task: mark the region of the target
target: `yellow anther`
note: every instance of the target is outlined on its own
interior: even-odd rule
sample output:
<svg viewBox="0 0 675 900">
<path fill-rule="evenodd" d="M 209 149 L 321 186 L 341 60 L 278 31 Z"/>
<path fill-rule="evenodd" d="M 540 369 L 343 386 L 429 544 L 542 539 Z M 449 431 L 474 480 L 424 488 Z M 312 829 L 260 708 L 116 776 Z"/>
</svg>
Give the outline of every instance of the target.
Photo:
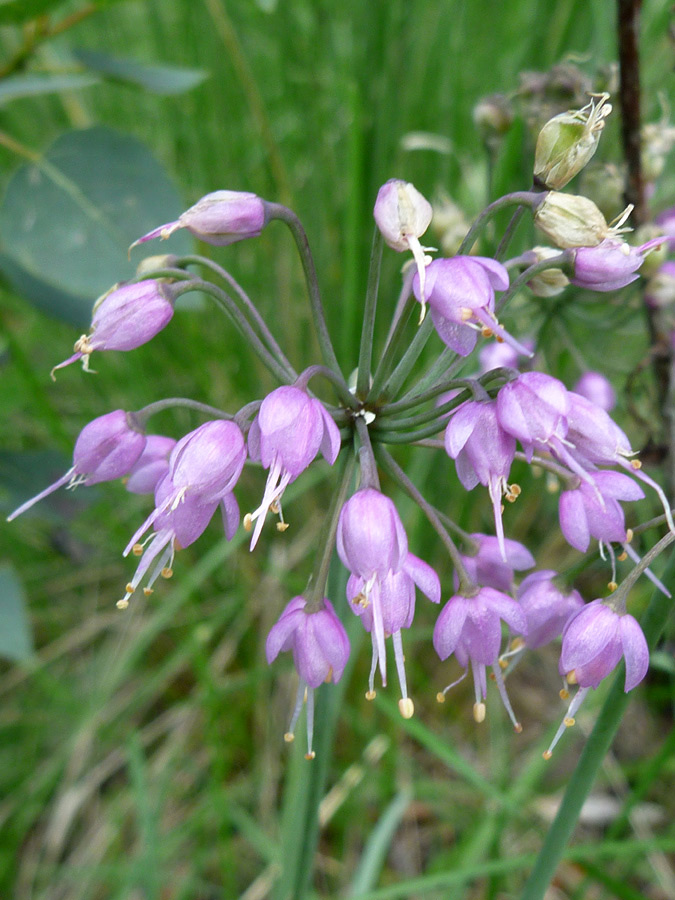
<svg viewBox="0 0 675 900">
<path fill-rule="evenodd" d="M 626 532 L 626 537 L 625 539 L 627 543 L 628 543 L 632 542 L 634 535 L 634 531 L 630 528 L 628 528 Z"/>
<path fill-rule="evenodd" d="M 576 722 L 575 718 L 571 717 L 565 717 L 563 721 L 565 726 L 568 728 L 574 726 Z"/>
<path fill-rule="evenodd" d="M 292 743 L 294 740 L 294 734 L 290 732 L 286 732 L 284 735 L 284 741 L 287 743 Z"/>
<path fill-rule="evenodd" d="M 142 555 L 143 551 L 143 545 L 139 543 L 137 543 L 133 545 L 132 551 L 133 555 L 138 556 Z"/>
<path fill-rule="evenodd" d="M 565 700 L 569 699 L 570 695 L 569 691 L 565 688 L 564 688 L 559 691 L 559 693 L 560 699 Z"/>
<path fill-rule="evenodd" d="M 168 567 L 166 567 L 161 570 L 161 576 L 165 579 L 169 579 L 173 576 L 173 572 L 172 568 Z"/>
<path fill-rule="evenodd" d="M 314 759 L 316 755 L 314 751 L 312 751 L 305 754 L 305 760 L 310 761 Z"/>
<path fill-rule="evenodd" d="M 413 716 L 414 712 L 414 706 L 413 702 L 411 698 L 401 698 L 398 702 L 398 707 L 400 713 L 404 719 L 409 719 Z"/>
<path fill-rule="evenodd" d="M 273 514 L 278 515 L 280 512 L 280 508 L 278 500 L 275 500 L 270 504 L 269 509 Z"/>
<path fill-rule="evenodd" d="M 498 661 L 498 662 L 500 669 L 505 670 L 508 666 L 508 661 L 505 659 L 500 657 Z"/>
<path fill-rule="evenodd" d="M 443 692 L 439 691 L 436 695 L 436 699 L 438 703 L 444 703 L 445 701 L 445 695 Z"/>
<path fill-rule="evenodd" d="M 522 724 L 518 722 L 514 726 L 514 732 L 518 734 L 522 733 L 523 729 Z"/>
<path fill-rule="evenodd" d="M 276 527 L 277 531 L 282 533 L 286 531 L 289 527 L 289 523 L 285 522 L 277 522 Z"/>
<path fill-rule="evenodd" d="M 489 338 L 493 336 L 493 331 L 489 327 L 485 326 L 481 329 L 481 335 L 485 338 Z"/>
<path fill-rule="evenodd" d="M 626 551 L 623 551 L 622 553 L 617 556 L 617 560 L 622 562 L 626 560 L 628 555 Z"/>
<path fill-rule="evenodd" d="M 143 587 L 143 592 L 146 597 L 149 596 L 154 593 L 153 589 L 149 587 Z"/>
<path fill-rule="evenodd" d="M 610 592 L 614 592 L 617 588 L 618 586 L 616 582 L 614 581 L 609 581 L 607 587 Z"/>
<path fill-rule="evenodd" d="M 333 671 L 332 667 L 329 667 L 328 672 L 325 679 L 324 680 L 325 683 L 330 683 L 333 677 Z"/>
<path fill-rule="evenodd" d="M 567 673 L 566 677 L 567 683 L 571 685 L 575 685 L 578 683 L 577 679 L 577 675 L 575 670 L 571 670 L 571 671 Z"/>
<path fill-rule="evenodd" d="M 375 699 L 376 695 L 376 691 L 374 690 L 368 690 L 365 695 L 365 699 L 369 701 L 371 701 Z"/>
<path fill-rule="evenodd" d="M 116 602 L 116 607 L 121 610 L 127 609 L 129 605 L 129 603 L 128 598 L 125 597 L 120 599 Z"/>
<path fill-rule="evenodd" d="M 545 760 L 550 760 L 552 757 L 552 753 L 550 750 L 546 750 L 542 755 Z"/>
<path fill-rule="evenodd" d="M 638 459 L 632 459 L 630 462 L 631 467 L 635 470 L 639 470 L 642 468 L 642 464 L 640 460 Z"/>
<path fill-rule="evenodd" d="M 515 637 L 510 643 L 510 647 L 511 651 L 516 651 L 522 649 L 525 645 L 525 641 L 520 637 Z"/>
<path fill-rule="evenodd" d="M 486 714 L 486 707 L 483 702 L 479 702 L 474 704 L 473 709 L 473 716 L 476 723 L 481 723 L 485 720 Z"/>
<path fill-rule="evenodd" d="M 514 483 L 509 486 L 509 492 L 517 497 L 521 494 L 522 490 L 519 484 Z"/>
<path fill-rule="evenodd" d="M 246 532 L 251 532 L 253 525 L 253 521 L 251 513 L 246 513 L 243 518 L 243 527 Z"/>
<path fill-rule="evenodd" d="M 460 310 L 460 317 L 462 321 L 466 322 L 470 320 L 473 316 L 473 309 L 466 307 L 462 307 Z"/>
</svg>

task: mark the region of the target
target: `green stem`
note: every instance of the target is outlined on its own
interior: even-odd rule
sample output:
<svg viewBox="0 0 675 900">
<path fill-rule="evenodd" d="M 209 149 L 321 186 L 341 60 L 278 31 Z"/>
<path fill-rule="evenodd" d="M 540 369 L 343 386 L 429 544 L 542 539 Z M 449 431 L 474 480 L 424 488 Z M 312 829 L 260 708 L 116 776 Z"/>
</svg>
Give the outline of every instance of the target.
<svg viewBox="0 0 675 900">
<path fill-rule="evenodd" d="M 478 587 L 469 576 L 457 547 L 441 521 L 437 511 L 423 496 L 401 468 L 387 451 L 381 448 L 379 454 L 382 463 L 391 476 L 423 511 L 432 526 L 439 536 L 450 556 L 456 571 L 459 581 L 458 592 L 466 596 L 472 596 L 478 591 Z"/>
<path fill-rule="evenodd" d="M 368 428 L 364 419 L 359 416 L 354 419 L 356 429 L 360 443 L 359 452 L 360 476 L 360 488 L 369 487 L 379 491 L 380 485 L 376 462 Z"/>
<path fill-rule="evenodd" d="M 379 415 L 392 415 L 420 405 L 429 400 L 433 399 L 443 392 L 452 388 L 455 378 L 451 377 L 435 383 L 431 382 L 432 386 L 425 384 L 424 389 L 416 393 L 412 391 L 404 395 L 402 399 L 382 408 Z M 454 376 L 455 370 L 462 368 L 465 359 L 459 358 L 454 364 L 443 368 L 447 373 Z M 417 388 L 430 380 L 426 376 L 418 383 Z M 434 381 L 440 374 L 436 373 Z M 439 362 L 443 356 L 442 352 Z"/>
<path fill-rule="evenodd" d="M 223 290 L 210 282 L 199 279 L 194 280 L 174 287 L 173 292 L 176 297 L 191 291 L 200 290 L 213 298 L 221 309 L 225 312 L 249 343 L 252 349 L 263 363 L 282 384 L 288 384 L 294 380 L 294 376 L 287 372 L 285 368 L 270 352 L 264 345 L 232 298 Z"/>
<path fill-rule="evenodd" d="M 295 213 L 287 207 L 278 203 L 265 203 L 268 220 L 277 219 L 283 222 L 290 229 L 300 256 L 307 286 L 314 323 L 320 347 L 325 363 L 340 376 L 343 376 L 334 350 L 327 326 L 320 293 L 315 265 L 305 230 Z"/>
<path fill-rule="evenodd" d="M 244 289 L 228 271 L 210 259 L 199 255 L 189 255 L 176 259 L 177 264 L 181 266 L 192 264 L 202 265 L 212 270 L 229 285 L 241 301 L 245 311 L 253 322 L 258 328 L 261 336 L 266 342 L 270 350 L 279 360 L 294 378 L 297 374 L 280 347 L 274 336 L 259 311 Z"/>
<path fill-rule="evenodd" d="M 380 230 L 376 227 L 374 232 L 366 293 L 359 353 L 356 393 L 360 397 L 366 397 L 370 384 L 374 330 L 378 291 L 383 245 L 383 238 Z"/>
<path fill-rule="evenodd" d="M 369 391 L 367 399 L 378 397 L 386 380 L 390 373 L 391 364 L 397 353 L 409 320 L 409 313 L 411 309 L 411 298 L 410 287 L 412 280 L 412 275 L 406 288 L 405 282 L 396 307 L 388 336 Z"/>
<path fill-rule="evenodd" d="M 427 438 L 436 436 L 443 428 L 443 423 L 434 422 L 433 424 L 425 428 L 410 432 L 399 432 L 392 430 L 373 430 L 372 438 L 378 443 L 391 444 L 410 444 Z"/>
<path fill-rule="evenodd" d="M 388 397 L 395 396 L 415 365 L 434 329 L 433 323 L 429 315 L 417 331 L 400 361 L 389 378 L 383 386 L 380 393 L 376 395 L 372 388 L 368 398 L 377 401 L 382 397 Z"/>
<path fill-rule="evenodd" d="M 494 215 L 504 208 L 513 205 L 531 207 L 533 200 L 537 199 L 537 194 L 531 191 L 522 191 L 505 195 L 484 208 L 472 225 L 457 251 L 457 255 L 467 254 L 473 246 L 480 232 Z"/>
<path fill-rule="evenodd" d="M 441 421 L 446 414 L 450 412 L 470 398 L 465 390 L 459 395 L 434 408 L 403 419 L 393 419 L 387 418 L 384 430 L 399 431 L 425 424 L 436 419 L 439 431 L 446 426 L 446 421 Z M 460 382 L 454 382 L 449 385 L 448 390 L 454 387 L 462 387 L 466 383 Z M 372 429 L 377 432 L 380 419 L 379 415 Z"/>
<path fill-rule="evenodd" d="M 568 784 L 563 800 L 556 817 L 547 834 L 534 866 L 524 888 L 520 900 L 542 900 L 554 876 L 559 862 L 577 824 L 582 807 L 593 786 L 596 777 L 618 729 L 630 698 L 624 691 L 624 672 L 620 670 L 605 700 L 594 728 L 587 741 L 575 770 Z M 653 593 L 651 601 L 641 623 L 649 648 L 653 650 L 664 628 L 672 602 L 657 589 Z M 670 558 L 663 581 L 672 584 L 675 577 L 675 553 Z"/>
</svg>

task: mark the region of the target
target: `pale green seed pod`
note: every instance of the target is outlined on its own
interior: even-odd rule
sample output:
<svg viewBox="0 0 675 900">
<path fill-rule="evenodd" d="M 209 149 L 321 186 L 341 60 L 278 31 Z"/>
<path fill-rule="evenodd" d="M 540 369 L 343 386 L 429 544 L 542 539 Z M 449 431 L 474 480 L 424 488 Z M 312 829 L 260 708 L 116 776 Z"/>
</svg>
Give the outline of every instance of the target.
<svg viewBox="0 0 675 900">
<path fill-rule="evenodd" d="M 558 190 L 567 184 L 590 160 L 596 151 L 605 120 L 612 108 L 608 102 L 609 94 L 602 94 L 580 110 L 571 110 L 555 116 L 544 125 L 539 134 L 536 145 L 534 169 L 535 180 L 543 186 L 553 190 Z"/>
<path fill-rule="evenodd" d="M 569 284 L 569 279 L 561 269 L 555 267 L 543 271 L 534 276 L 527 284 L 536 296 L 547 298 L 559 295 Z M 538 246 L 533 248 L 531 252 L 538 262 L 560 255 L 560 251 L 552 248 Z"/>
<path fill-rule="evenodd" d="M 611 231 L 603 215 L 592 201 L 582 196 L 549 191 L 534 212 L 534 222 L 541 231 L 560 248 L 569 248 L 595 246 L 610 235 Z"/>
</svg>

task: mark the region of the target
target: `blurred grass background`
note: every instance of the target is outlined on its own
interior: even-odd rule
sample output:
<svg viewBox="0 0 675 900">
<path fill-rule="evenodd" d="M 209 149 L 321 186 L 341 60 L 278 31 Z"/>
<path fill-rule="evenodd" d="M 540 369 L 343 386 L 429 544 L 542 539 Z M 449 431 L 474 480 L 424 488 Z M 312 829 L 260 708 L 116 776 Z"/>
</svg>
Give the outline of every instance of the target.
<svg viewBox="0 0 675 900">
<path fill-rule="evenodd" d="M 114 606 L 133 568 L 120 552 L 148 509 L 147 501 L 110 484 L 53 501 L 2 529 L 1 560 L 11 561 L 27 597 L 36 651 L 29 661 L 0 668 L 0 897 L 21 900 L 199 900 L 273 897 L 295 829 L 293 797 L 300 797 L 307 764 L 281 742 L 296 686 L 288 659 L 266 667 L 264 636 L 289 598 L 304 589 L 332 479 L 321 465 L 290 491 L 286 508 L 292 527 L 283 539 L 267 530 L 252 557 L 239 536 L 228 546 L 215 525 L 176 560 L 174 580 L 120 614 Z M 469 0 L 226 2 L 222 0 L 151 0 L 103 6 L 64 34 L 41 45 L 30 60 L 35 70 L 58 68 L 69 46 L 206 71 L 209 79 L 185 94 L 164 97 L 109 82 L 82 90 L 13 101 L 0 107 L 0 132 L 39 155 L 65 130 L 104 124 L 141 139 L 170 174 L 186 207 L 211 189 L 246 189 L 293 206 L 306 227 L 317 263 L 329 321 L 346 372 L 357 363 L 360 312 L 372 232 L 372 206 L 378 186 L 393 175 L 410 180 L 428 196 L 443 188 L 473 216 L 489 199 L 487 155 L 471 119 L 474 105 L 485 94 L 516 91 L 523 70 L 543 70 L 571 58 L 590 76 L 616 59 L 613 3 L 603 0 L 476 2 Z M 540 754 L 561 715 L 555 649 L 521 663 L 509 686 L 526 731 L 515 740 L 501 709 L 493 701 L 484 727 L 474 727 L 466 689 L 437 707 L 434 693 L 452 678 L 429 651 L 435 613 L 422 602 L 405 646 L 417 717 L 406 723 L 396 713 L 394 685 L 367 706 L 362 699 L 369 662 L 365 641 L 348 677 L 321 811 L 322 823 L 310 897 L 504 898 L 517 896 L 603 693 L 600 688 L 550 764 Z M 233 411 L 275 385 L 210 307 L 179 313 L 166 331 L 135 353 L 99 355 L 96 377 L 66 369 L 53 385 L 48 370 L 67 355 L 79 331 L 37 312 L 5 282 L 0 288 L 2 323 L 0 414 L 3 451 L 61 450 L 66 469 L 75 436 L 86 422 L 110 409 L 139 407 L 163 396 L 186 395 Z M 639 689 L 550 898 L 674 898 L 672 638 L 657 655 L 648 683 Z M 545 330 L 547 367 L 571 384 L 580 373 L 578 355 L 609 374 L 620 391 L 643 357 L 648 342 L 636 297 L 619 311 L 609 297 L 595 304 L 524 300 L 514 308 L 515 334 Z M 297 368 L 317 360 L 299 266 L 287 234 L 276 224 L 256 240 L 209 252 L 246 285 Z M 524 495 L 506 517 L 508 534 L 533 546 L 540 565 L 563 568 L 576 562 L 557 532 L 555 500 L 523 474 Z M 652 121 L 662 116 L 657 91 L 673 100 L 673 52 L 668 4 L 651 0 L 643 5 L 644 112 Z M 490 529 L 487 497 L 462 493 L 447 461 L 400 451 L 422 489 L 471 530 Z M 491 195 L 529 186 L 532 147 L 521 117 L 497 154 Z M 437 567 L 446 595 L 452 587 L 449 565 L 420 515 L 398 496 L 413 549 Z M 619 413 L 636 446 L 647 443 L 653 389 L 647 372 L 639 377 L 630 400 L 646 423 Z M 447 140 L 450 152 L 405 149 L 402 139 L 412 132 L 431 132 Z M 388 254 L 382 274 L 382 309 L 395 302 L 400 257 Z M 608 570 L 594 559 L 577 583 L 589 600 L 603 589 Z M 179 436 L 199 422 L 184 410 L 158 417 L 155 429 Z M 246 472 L 239 493 L 242 509 L 252 508 L 263 483 L 259 472 Z M 2 186 L 25 159 L 3 140 L 0 152 Z M 23 38 L 19 28 L 0 28 L 5 59 L 11 59 Z M 607 159 L 618 152 L 616 121 L 603 139 Z M 673 203 L 675 180 L 667 174 L 656 202 Z M 50 480 L 41 456 L 36 478 L 36 490 Z M 634 591 L 634 612 L 644 607 L 649 590 Z M 55 19 L 83 8 L 66 2 Z M 632 520 L 650 517 L 647 500 Z"/>
</svg>

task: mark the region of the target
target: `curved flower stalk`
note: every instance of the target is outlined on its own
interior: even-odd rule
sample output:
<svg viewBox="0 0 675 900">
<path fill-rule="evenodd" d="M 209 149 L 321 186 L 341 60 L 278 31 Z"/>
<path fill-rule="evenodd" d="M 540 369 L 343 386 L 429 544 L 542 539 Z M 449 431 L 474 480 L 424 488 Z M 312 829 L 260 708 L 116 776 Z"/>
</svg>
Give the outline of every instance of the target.
<svg viewBox="0 0 675 900">
<path fill-rule="evenodd" d="M 334 464 L 340 449 L 341 439 L 338 427 L 318 399 L 310 398 L 304 390 L 293 386 L 282 386 L 271 393 L 264 399 L 248 433 L 248 447 L 250 459 L 260 462 L 269 472 L 261 504 L 254 512 L 245 515 L 244 527 L 250 531 L 255 521 L 250 547 L 252 551 L 259 539 L 268 509 L 272 509 L 280 515 L 279 529 L 284 531 L 287 526 L 283 518 L 281 500 L 286 487 L 308 467 L 320 451 L 330 465 Z"/>
<path fill-rule="evenodd" d="M 84 427 L 75 444 L 73 455 L 73 465 L 61 478 L 16 509 L 6 519 L 11 521 L 62 486 L 73 488 L 81 484 L 89 486 L 97 483 L 118 479 L 128 474 L 139 459 L 146 444 L 146 437 L 131 413 L 119 409 L 97 418 Z"/>
<path fill-rule="evenodd" d="M 304 701 L 307 705 L 307 759 L 313 759 L 315 754 L 312 748 L 314 724 L 314 690 L 324 682 L 337 683 L 341 678 L 349 656 L 350 648 L 348 637 L 330 601 L 323 597 L 321 608 L 311 612 L 306 609 L 307 602 L 304 596 L 296 596 L 287 605 L 276 624 L 271 628 L 266 641 L 266 655 L 268 664 L 272 663 L 281 651 L 291 651 L 300 682 L 298 689 L 295 707 L 288 730 L 284 736 L 286 743 L 294 740 L 294 732 Z"/>
<path fill-rule="evenodd" d="M 485 719 L 486 709 L 484 701 L 487 695 L 486 666 L 491 666 L 502 700 L 516 732 L 522 731 L 522 727 L 516 718 L 506 692 L 499 661 L 502 638 L 501 621 L 505 622 L 513 632 L 523 635 L 527 634 L 527 621 L 523 611 L 514 599 L 499 591 L 489 587 L 483 587 L 473 596 L 454 595 L 442 609 L 434 629 L 433 645 L 442 661 L 454 654 L 465 672 L 460 681 L 466 676 L 470 664 L 473 676 L 475 699 L 473 709 L 474 720 L 479 723 Z M 443 701 L 447 692 L 459 682 L 455 681 L 436 696 L 439 702 Z"/>
</svg>

